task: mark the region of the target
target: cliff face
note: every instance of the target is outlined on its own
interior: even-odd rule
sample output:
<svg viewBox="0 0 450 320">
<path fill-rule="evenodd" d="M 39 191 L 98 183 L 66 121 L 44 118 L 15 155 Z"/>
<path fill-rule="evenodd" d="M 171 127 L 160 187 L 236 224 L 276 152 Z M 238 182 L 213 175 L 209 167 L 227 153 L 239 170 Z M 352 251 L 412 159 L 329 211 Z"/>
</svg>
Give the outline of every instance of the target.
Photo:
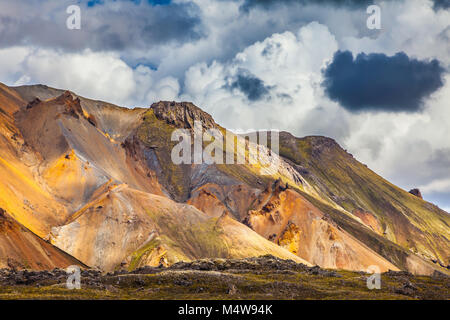
<svg viewBox="0 0 450 320">
<path fill-rule="evenodd" d="M 153 109 L 155 116 L 160 120 L 162 120 L 178 128 L 194 129 L 194 122 L 197 121 L 201 122 L 203 128 L 218 128 L 218 126 L 210 115 L 199 108 L 193 104 L 189 102 L 177 102 L 161 101 L 151 105 L 151 109 Z"/>
<path fill-rule="evenodd" d="M 128 109 L 80 97 L 73 93 L 40 86 L 9 88 L 2 85 L 0 89 L 0 195 L 0 204 L 11 223 L 18 223 L 33 236 L 36 243 L 45 239 L 64 252 L 87 265 L 105 270 L 121 268 L 132 269 L 148 265 L 169 265 L 181 260 L 187 261 L 202 258 L 240 258 L 268 254 L 322 267 L 365 271 L 369 265 L 378 265 L 383 271 L 400 269 L 429 274 L 437 270 L 444 272 L 449 262 L 449 217 L 435 206 L 394 186 L 371 171 L 348 154 L 332 139 L 321 137 L 296 138 L 287 133 L 280 133 L 280 156 L 218 126 L 211 116 L 192 104 L 162 101 L 154 104 L 148 109 Z M 245 146 L 244 150 L 224 148 L 216 151 L 225 158 L 243 156 L 256 159 L 259 149 L 265 162 L 237 164 L 173 164 L 170 153 L 177 142 L 170 139 L 173 131 L 182 128 L 194 135 L 194 121 L 201 121 L 202 130 L 214 128 L 238 144 Z M 20 256 L 20 250 L 4 249 L 0 259 L 2 263 Z M 35 267 L 38 261 L 45 267 L 52 265 L 42 263 L 43 258 L 29 254 L 30 266 Z M 279 170 L 268 169 L 266 163 L 280 163 Z M 54 265 L 64 264 L 56 255 Z M 0 249 L 7 248 L 8 244 L 0 241 Z M 42 246 L 52 246 L 44 241 Z"/>
</svg>

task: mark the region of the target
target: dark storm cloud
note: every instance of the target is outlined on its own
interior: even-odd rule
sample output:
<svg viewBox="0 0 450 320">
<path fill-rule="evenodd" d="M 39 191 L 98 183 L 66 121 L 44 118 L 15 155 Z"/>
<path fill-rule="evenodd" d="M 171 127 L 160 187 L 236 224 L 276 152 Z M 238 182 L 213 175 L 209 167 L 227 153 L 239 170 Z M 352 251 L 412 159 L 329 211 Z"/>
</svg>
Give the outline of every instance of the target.
<svg viewBox="0 0 450 320">
<path fill-rule="evenodd" d="M 247 72 L 241 71 L 237 76 L 235 80 L 233 81 L 229 87 L 231 89 L 237 89 L 244 93 L 250 101 L 255 101 L 259 100 L 263 98 L 269 94 L 270 87 L 264 85 L 264 82 L 260 79 L 254 76 Z"/>
<path fill-rule="evenodd" d="M 433 0 L 434 3 L 433 6 L 435 10 L 444 9 L 446 9 L 445 10 L 450 8 L 450 0 Z"/>
<path fill-rule="evenodd" d="M 12 3 L 7 6 L 0 0 L 0 47 L 8 47 L 16 45 L 34 45 L 40 47 L 58 48 L 71 51 L 89 48 L 93 50 L 118 50 L 138 48 L 143 49 L 151 47 L 155 45 L 173 42 L 182 43 L 196 40 L 203 36 L 201 22 L 198 15 L 199 9 L 195 4 L 191 3 L 156 5 L 146 2 L 125 1 L 103 2 L 94 5 L 80 4 L 81 10 L 81 30 L 67 30 L 66 21 L 69 16 L 66 12 L 67 6 L 73 4 L 69 1 L 49 1 L 44 4 L 34 1 L 23 3 Z M 9 10 L 1 10 L 5 8 Z"/>
<path fill-rule="evenodd" d="M 358 54 L 354 60 L 352 53 L 348 51 L 337 51 L 334 56 L 333 60 L 324 71 L 325 79 L 323 83 L 326 92 L 331 99 L 340 103 L 343 107 L 352 112 L 370 111 L 415 112 L 421 110 L 423 99 L 444 85 L 442 78 L 444 71 L 437 60 L 423 61 L 411 59 L 403 52 L 390 57 L 383 54 Z"/>
<path fill-rule="evenodd" d="M 342 7 L 357 8 L 365 8 L 370 5 L 375 3 L 373 0 L 245 0 L 241 7 L 242 11 L 248 11 L 252 8 L 257 7 L 268 9 L 274 6 L 279 5 L 289 5 L 293 4 L 308 5 L 312 4 L 321 5 L 329 5 Z"/>
</svg>

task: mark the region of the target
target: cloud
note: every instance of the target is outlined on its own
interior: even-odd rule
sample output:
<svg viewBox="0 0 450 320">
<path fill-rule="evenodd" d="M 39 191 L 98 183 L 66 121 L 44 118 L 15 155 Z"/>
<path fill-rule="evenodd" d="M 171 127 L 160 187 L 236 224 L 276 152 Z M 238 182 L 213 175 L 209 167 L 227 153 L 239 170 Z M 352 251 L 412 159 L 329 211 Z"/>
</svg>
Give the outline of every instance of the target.
<svg viewBox="0 0 450 320">
<path fill-rule="evenodd" d="M 248 12 L 251 8 L 258 7 L 266 9 L 272 9 L 274 6 L 300 4 L 298 5 L 308 5 L 312 4 L 322 6 L 334 6 L 338 7 L 359 8 L 367 7 L 368 5 L 373 4 L 373 1 L 367 0 L 245 0 L 241 7 L 242 10 Z"/>
<path fill-rule="evenodd" d="M 450 192 L 450 178 L 446 179 L 442 179 L 433 181 L 430 183 L 421 187 L 421 189 L 425 192 L 434 192 L 441 193 Z"/>
<path fill-rule="evenodd" d="M 247 71 L 243 70 L 244 71 L 240 71 L 236 78 L 229 87 L 231 90 L 236 89 L 240 90 L 241 92 L 245 94 L 250 101 L 255 101 L 259 100 L 263 98 L 269 94 L 270 87 L 264 85 L 264 82 Z"/>
<path fill-rule="evenodd" d="M 429 165 L 435 168 L 449 168 L 450 171 L 450 148 L 441 148 L 436 150 L 435 151 L 431 156 L 428 161 Z"/>
<path fill-rule="evenodd" d="M 326 26 L 313 22 L 301 28 L 294 33 L 289 31 L 272 35 L 262 41 L 254 43 L 235 55 L 230 61 L 197 64 L 188 69 L 185 76 L 183 99 L 192 101 L 214 116 L 223 125 L 230 128 L 251 129 L 277 129 L 290 130 L 296 134 L 307 133 L 305 128 L 312 128 L 304 123 L 305 118 L 309 121 L 324 118 L 326 114 L 339 110 L 339 106 L 328 101 L 323 101 L 320 87 L 321 69 L 332 57 L 337 48 L 336 40 Z M 343 115 L 341 123 L 321 121 L 316 124 L 316 131 L 325 130 L 329 133 L 336 133 L 335 129 L 345 121 Z M 308 113 L 315 113 L 308 119 Z"/>
<path fill-rule="evenodd" d="M 433 1 L 427 0 L 407 0 L 403 1 L 388 1 L 380 2 L 381 12 L 381 30 L 369 37 L 362 34 L 355 36 L 350 34 L 339 37 L 340 48 L 342 51 L 349 50 L 355 54 L 363 52 L 370 53 L 383 53 L 390 56 L 398 52 L 405 52 L 409 57 L 413 57 L 420 60 L 433 59 L 437 59 L 446 67 L 450 65 L 450 42 L 446 39 L 450 36 L 448 32 L 450 16 L 450 10 L 433 10 Z M 353 14 L 355 17 L 359 14 Z M 333 32 L 336 28 L 331 29 Z"/>
<path fill-rule="evenodd" d="M 173 3 L 162 5 L 153 5 L 146 1 L 139 2 L 131 1 L 110 1 L 94 5 L 81 5 L 81 30 L 69 30 L 66 26 L 66 19 L 70 16 L 66 12 L 67 7 L 73 4 L 73 1 L 65 0 L 51 0 L 46 2 L 38 1 L 15 2 L 7 1 L 0 1 L 0 47 L 22 46 L 26 45 L 50 48 L 57 48 L 69 51 L 81 51 L 87 48 L 93 51 L 144 49 L 166 44 L 191 42 L 199 39 L 204 35 L 199 16 L 199 9 L 193 2 Z"/>
<path fill-rule="evenodd" d="M 50 49 L 37 49 L 26 47 L 14 47 L 6 49 L 0 49 L 0 72 L 3 80 L 10 84 L 18 85 L 42 83 L 57 88 L 68 89 L 86 97 L 105 101 L 128 107 L 141 106 L 147 106 L 160 99 L 174 100 L 178 98 L 180 87 L 178 80 L 172 77 L 158 77 L 154 75 L 156 71 L 146 66 L 140 65 L 135 68 L 128 66 L 117 53 L 105 52 L 94 52 L 87 49 L 79 53 L 68 53 Z M 10 64 L 14 62 L 14 68 Z"/>
<path fill-rule="evenodd" d="M 348 51 L 337 51 L 333 59 L 324 72 L 325 79 L 323 84 L 329 97 L 338 102 L 350 112 L 373 111 L 404 112 L 415 112 L 420 110 L 424 104 L 422 100 L 444 85 L 442 78 L 444 70 L 437 60 L 425 61 L 420 61 L 416 59 L 410 59 L 406 54 L 402 52 L 390 57 L 384 54 L 378 54 L 374 53 L 367 55 L 363 53 L 358 54 L 354 60 L 352 53 Z"/>
</svg>

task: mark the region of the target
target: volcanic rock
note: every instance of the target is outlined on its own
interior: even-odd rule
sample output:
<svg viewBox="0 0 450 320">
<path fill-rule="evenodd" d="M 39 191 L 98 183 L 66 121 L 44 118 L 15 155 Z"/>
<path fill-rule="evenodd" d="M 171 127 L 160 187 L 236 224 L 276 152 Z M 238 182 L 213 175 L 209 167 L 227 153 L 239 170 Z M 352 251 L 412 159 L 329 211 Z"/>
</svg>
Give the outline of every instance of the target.
<svg viewBox="0 0 450 320">
<path fill-rule="evenodd" d="M 216 128 L 217 126 L 211 115 L 203 111 L 190 102 L 180 102 L 161 101 L 153 104 L 151 106 L 157 118 L 161 120 L 165 120 L 167 123 L 175 126 L 181 128 L 194 129 L 194 121 L 200 121 L 204 129 Z"/>
<path fill-rule="evenodd" d="M 415 196 L 420 198 L 423 199 L 422 195 L 420 190 L 416 188 L 412 189 L 409 192 L 409 193 L 414 195 Z"/>
</svg>

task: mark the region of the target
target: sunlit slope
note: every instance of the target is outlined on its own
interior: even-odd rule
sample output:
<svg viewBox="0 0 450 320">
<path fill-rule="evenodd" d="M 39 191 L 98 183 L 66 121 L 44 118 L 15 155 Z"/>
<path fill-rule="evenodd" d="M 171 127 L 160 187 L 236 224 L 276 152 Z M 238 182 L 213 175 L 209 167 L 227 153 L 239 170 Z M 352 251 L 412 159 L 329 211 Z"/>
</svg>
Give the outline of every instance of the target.
<svg viewBox="0 0 450 320">
<path fill-rule="evenodd" d="M 100 195 L 80 211 L 66 225 L 52 229 L 52 243 L 90 266 L 108 270 L 124 267 L 131 269 L 147 265 L 171 264 L 178 261 L 189 261 L 195 259 L 211 257 L 234 258 L 271 254 L 278 257 L 292 259 L 300 262 L 307 263 L 284 249 L 263 238 L 247 227 L 227 216 L 212 218 L 191 206 L 174 202 L 167 198 L 131 189 L 125 185 L 116 185 L 109 188 L 105 193 Z"/>
<path fill-rule="evenodd" d="M 117 106 L 106 102 L 89 99 L 79 96 L 71 92 L 72 96 L 80 99 L 80 103 L 83 111 L 83 116 L 98 128 L 102 132 L 111 138 L 120 142 L 130 134 L 130 132 L 140 125 L 140 119 L 145 110 L 140 108 L 130 109 Z M 64 94 L 65 90 L 56 89 L 43 85 L 32 85 L 30 86 L 24 86 L 9 88 L 10 91 L 14 93 L 27 103 L 37 98 L 43 101 L 56 98 Z"/>
<path fill-rule="evenodd" d="M 17 124 L 26 141 L 42 160 L 38 165 L 38 172 L 42 183 L 46 185 L 51 193 L 63 200 L 65 205 L 72 211 L 76 210 L 87 202 L 94 191 L 109 180 L 114 180 L 126 183 L 136 188 L 155 193 L 160 193 L 158 182 L 151 178 L 151 173 L 146 167 L 141 167 L 130 159 L 119 141 L 114 139 L 99 126 L 102 118 L 97 114 L 97 118 L 91 117 L 80 98 L 75 98 L 70 92 L 66 92 L 58 97 L 39 102 L 31 108 L 23 109 L 15 115 Z M 119 130 L 113 135 L 119 138 L 124 133 Z M 136 118 L 134 111 L 130 111 L 132 120 Z M 129 125 L 128 121 L 122 120 L 127 129 Z M 119 128 L 120 119 L 117 115 L 117 128 Z M 108 112 L 106 118 L 111 119 L 111 112 Z M 106 124 L 114 120 L 104 120 Z M 120 108 L 117 112 L 123 112 Z"/>
<path fill-rule="evenodd" d="M 66 209 L 47 191 L 45 186 L 39 182 L 37 178 L 39 174 L 36 170 L 38 163 L 42 160 L 35 153 L 23 137 L 15 122 L 14 115 L 23 107 L 27 104 L 15 91 L 3 85 L 0 85 L 0 197 L 0 207 L 8 212 L 9 215 L 41 237 L 45 237 L 50 229 L 50 226 L 63 221 L 66 215 Z"/>
<path fill-rule="evenodd" d="M 338 145 L 334 140 L 323 137 L 317 137 L 295 138 L 287 133 L 282 133 L 280 137 L 280 154 L 290 160 L 293 164 L 325 200 L 335 202 L 368 227 L 382 236 L 413 252 L 417 253 L 426 259 L 436 261 L 444 266 L 449 265 L 450 249 L 450 215 L 437 207 L 393 185 L 356 160 Z"/>
<path fill-rule="evenodd" d="M 128 157 L 121 145 L 122 135 L 126 136 L 138 124 L 141 111 L 115 107 L 109 104 L 88 100 L 77 99 L 70 93 L 42 86 L 11 88 L 0 85 L 0 207 L 8 212 L 9 216 L 43 239 L 47 239 L 52 227 L 63 225 L 75 210 L 84 205 L 100 187 L 113 180 L 124 181 L 134 186 L 157 194 L 161 193 L 158 182 L 151 178 L 151 172 L 145 167 L 140 167 Z M 36 266 L 32 258 L 26 266 Z M 91 115 L 96 114 L 97 118 Z"/>
<path fill-rule="evenodd" d="M 0 115 L 9 119 L 7 120 L 12 120 L 12 116 L 14 112 L 18 111 L 21 105 L 26 104 L 27 100 L 25 100 L 14 90 L 5 85 L 0 83 L 0 102 L 1 108 Z"/>
<path fill-rule="evenodd" d="M 47 270 L 55 268 L 65 268 L 71 265 L 85 266 L 80 262 L 59 249 L 46 242 L 19 224 L 13 219 L 9 217 L 6 211 L 0 209 L 0 268 L 14 268 L 21 269 L 26 268 L 38 270 Z"/>
<path fill-rule="evenodd" d="M 265 190 L 254 202 L 244 222 L 260 234 L 301 257 L 306 260 L 325 268 L 331 268 L 366 271 L 369 266 L 375 265 L 379 267 L 381 271 L 396 270 L 398 268 L 337 225 L 329 215 L 325 214 L 298 193 L 281 185 L 277 182 Z"/>
</svg>

